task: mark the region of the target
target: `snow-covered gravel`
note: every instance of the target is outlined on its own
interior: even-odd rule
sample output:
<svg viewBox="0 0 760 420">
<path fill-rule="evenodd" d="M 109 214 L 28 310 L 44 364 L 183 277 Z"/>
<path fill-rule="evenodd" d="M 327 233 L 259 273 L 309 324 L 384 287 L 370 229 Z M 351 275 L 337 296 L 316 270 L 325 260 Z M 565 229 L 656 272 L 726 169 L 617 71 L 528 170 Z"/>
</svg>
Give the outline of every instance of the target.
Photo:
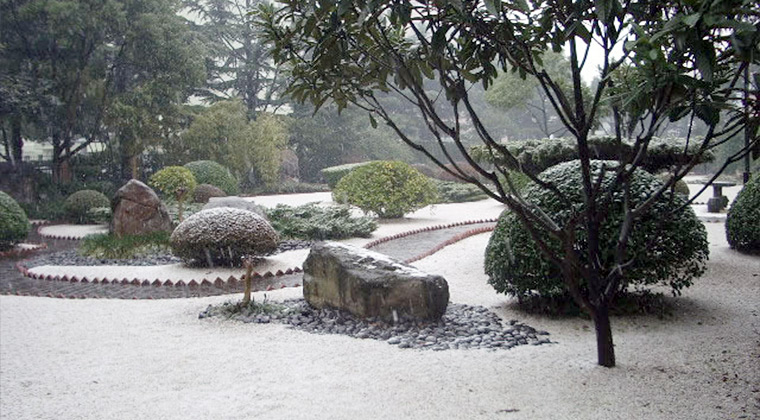
<svg viewBox="0 0 760 420">
<path fill-rule="evenodd" d="M 40 235 L 44 237 L 81 239 L 88 235 L 106 233 L 108 232 L 108 226 L 104 224 L 87 225 L 61 224 L 59 225 L 49 225 L 41 226 L 38 231 Z"/>
<path fill-rule="evenodd" d="M 34 267 L 28 270 L 32 274 L 47 276 L 70 276 L 75 275 L 79 277 L 119 279 L 123 278 L 145 280 L 151 281 L 156 279 L 188 282 L 194 280 L 200 283 L 205 279 L 213 282 L 218 276 L 224 280 L 232 276 L 238 278 L 245 273 L 245 268 L 216 267 L 210 268 L 196 268 L 188 267 L 183 263 L 147 266 L 102 265 L 92 266 L 68 266 L 46 265 Z M 260 274 L 268 272 L 274 274 L 279 270 L 283 271 L 300 267 L 308 254 L 309 249 L 299 249 L 301 250 L 288 251 L 264 258 L 256 265 L 254 270 Z"/>
<path fill-rule="evenodd" d="M 760 418 L 760 257 L 739 254 L 727 248 L 722 223 L 708 223 L 707 228 L 712 248 L 707 273 L 675 301 L 674 315 L 663 319 L 645 316 L 612 319 L 619 366 L 609 369 L 596 366 L 593 325 L 585 319 L 551 319 L 519 312 L 511 299 L 493 292 L 482 273 L 483 253 L 489 235 L 470 237 L 414 264 L 419 269 L 443 275 L 448 280 L 452 302 L 486 306 L 506 320 L 515 319 L 549 333 L 554 345 L 519 346 L 507 351 L 457 350 L 434 352 L 399 348 L 374 340 L 361 340 L 340 335 L 314 335 L 280 325 L 233 322 L 217 318 L 197 319 L 206 306 L 240 298 L 236 296 L 164 300 L 67 300 L 32 297 L 0 296 L 0 419 L 250 419 L 375 419 L 398 418 L 421 419 L 687 419 Z M 430 224 L 497 216 L 502 206 L 486 201 L 463 205 L 443 205 L 421 211 L 400 223 L 382 223 L 378 237 Z M 301 288 L 290 288 L 265 293 L 271 301 L 301 297 Z"/>
</svg>

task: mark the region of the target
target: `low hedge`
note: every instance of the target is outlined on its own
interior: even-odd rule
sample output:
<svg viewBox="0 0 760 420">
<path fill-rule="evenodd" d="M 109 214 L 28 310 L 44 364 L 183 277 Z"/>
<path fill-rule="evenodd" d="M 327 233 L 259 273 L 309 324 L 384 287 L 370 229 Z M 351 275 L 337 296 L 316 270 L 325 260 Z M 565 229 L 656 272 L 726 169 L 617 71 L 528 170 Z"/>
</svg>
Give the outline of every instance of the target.
<svg viewBox="0 0 760 420">
<path fill-rule="evenodd" d="M 312 203 L 295 207 L 280 204 L 274 208 L 266 211 L 268 218 L 273 227 L 282 237 L 310 240 L 331 240 L 355 237 L 369 237 L 377 227 L 377 223 L 371 217 L 353 217 L 348 206 L 334 206 L 322 207 Z"/>
</svg>

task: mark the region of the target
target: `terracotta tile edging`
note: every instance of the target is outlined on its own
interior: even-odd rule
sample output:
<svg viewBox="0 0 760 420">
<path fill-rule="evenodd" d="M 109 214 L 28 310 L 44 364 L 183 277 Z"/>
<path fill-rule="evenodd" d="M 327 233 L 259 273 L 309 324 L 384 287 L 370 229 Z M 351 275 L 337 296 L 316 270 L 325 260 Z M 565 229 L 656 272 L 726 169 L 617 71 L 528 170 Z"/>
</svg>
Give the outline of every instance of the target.
<svg viewBox="0 0 760 420">
<path fill-rule="evenodd" d="M 39 244 L 29 244 L 34 246 L 33 248 L 21 249 L 14 249 L 7 251 L 0 252 L 0 258 L 11 257 L 25 257 L 31 254 L 35 253 L 48 247 L 47 243 L 41 243 Z"/>
<path fill-rule="evenodd" d="M 57 224 L 53 224 L 46 221 L 46 223 L 35 225 L 37 234 L 42 238 L 48 239 L 59 240 L 65 240 L 78 241 L 83 239 L 87 236 L 93 233 L 89 233 L 82 236 L 70 235 L 43 234 L 41 231 L 42 228 L 52 226 L 57 226 Z"/>
<path fill-rule="evenodd" d="M 493 231 L 496 226 L 488 226 L 469 230 L 453 237 L 439 244 L 433 248 L 423 253 L 404 261 L 407 265 L 432 255 L 446 247 L 469 237 L 488 232 Z"/>
<path fill-rule="evenodd" d="M 496 223 L 499 219 L 486 219 L 463 221 L 446 224 L 429 226 L 408 231 L 380 238 L 363 245 L 365 249 L 370 249 L 384 243 L 421 233 L 452 228 L 462 226 L 477 224 L 492 223 Z M 431 255 L 450 245 L 472 236 L 495 230 L 495 226 L 486 226 L 478 228 L 472 229 L 450 238 L 427 251 L 403 261 L 408 264 L 415 262 Z"/>
<path fill-rule="evenodd" d="M 28 278 L 55 281 L 90 283 L 131 285 L 145 287 L 150 286 L 155 287 L 159 286 L 172 287 L 185 287 L 196 288 L 201 285 L 213 285 L 217 287 L 231 286 L 235 287 L 240 282 L 244 282 L 245 278 L 244 274 L 238 277 L 230 276 L 226 281 L 218 277 L 209 279 L 205 277 L 200 279 L 193 278 L 188 281 L 181 279 L 177 280 L 167 279 L 163 282 L 159 279 L 151 279 L 135 278 L 131 279 L 123 278 L 116 278 L 110 279 L 106 277 L 89 279 L 86 277 L 79 278 L 75 275 L 70 277 L 66 274 L 62 276 L 29 272 L 31 271 L 25 264 L 27 260 L 23 260 L 16 263 L 15 267 L 23 276 Z M 267 278 L 278 277 L 302 272 L 301 267 L 298 266 L 284 270 L 279 269 L 273 274 L 270 270 L 263 274 L 256 272 L 252 273 L 252 279 Z"/>
</svg>

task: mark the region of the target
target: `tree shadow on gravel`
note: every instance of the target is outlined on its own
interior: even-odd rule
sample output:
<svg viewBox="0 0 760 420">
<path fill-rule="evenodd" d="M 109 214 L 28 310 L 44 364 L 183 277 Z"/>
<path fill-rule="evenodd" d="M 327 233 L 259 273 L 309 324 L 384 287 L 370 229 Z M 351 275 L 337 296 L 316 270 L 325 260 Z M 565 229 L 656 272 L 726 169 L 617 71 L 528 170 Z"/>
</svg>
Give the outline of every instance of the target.
<svg viewBox="0 0 760 420">
<path fill-rule="evenodd" d="M 651 317 L 676 323 L 700 316 L 715 316 L 716 312 L 724 312 L 722 307 L 688 296 L 674 296 L 662 292 L 644 289 L 622 292 L 615 299 L 610 310 L 612 316 L 629 318 L 640 317 Z M 550 298 L 537 296 L 533 296 L 521 301 L 514 299 L 503 305 L 505 309 L 519 313 L 542 316 L 552 319 L 578 318 L 583 319 L 590 319 L 589 315 L 582 310 L 569 296 L 556 297 Z"/>
</svg>

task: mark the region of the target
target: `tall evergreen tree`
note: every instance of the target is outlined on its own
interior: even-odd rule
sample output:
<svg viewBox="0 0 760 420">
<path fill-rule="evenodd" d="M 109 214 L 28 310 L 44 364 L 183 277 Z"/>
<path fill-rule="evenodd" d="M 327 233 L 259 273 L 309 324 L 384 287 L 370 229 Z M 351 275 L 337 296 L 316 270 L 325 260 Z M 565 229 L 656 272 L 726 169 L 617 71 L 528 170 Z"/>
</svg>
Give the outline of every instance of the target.
<svg viewBox="0 0 760 420">
<path fill-rule="evenodd" d="M 268 49 L 260 37 L 260 30 L 254 25 L 253 17 L 248 13 L 259 4 L 262 0 L 185 0 L 184 7 L 195 23 L 197 29 L 204 37 L 207 47 L 206 67 L 207 71 L 207 85 L 197 91 L 199 95 L 212 102 L 239 97 L 245 105 L 250 119 L 254 119 L 259 111 L 275 112 L 283 103 L 282 96 L 286 81 L 279 69 L 273 65 Z"/>
</svg>

